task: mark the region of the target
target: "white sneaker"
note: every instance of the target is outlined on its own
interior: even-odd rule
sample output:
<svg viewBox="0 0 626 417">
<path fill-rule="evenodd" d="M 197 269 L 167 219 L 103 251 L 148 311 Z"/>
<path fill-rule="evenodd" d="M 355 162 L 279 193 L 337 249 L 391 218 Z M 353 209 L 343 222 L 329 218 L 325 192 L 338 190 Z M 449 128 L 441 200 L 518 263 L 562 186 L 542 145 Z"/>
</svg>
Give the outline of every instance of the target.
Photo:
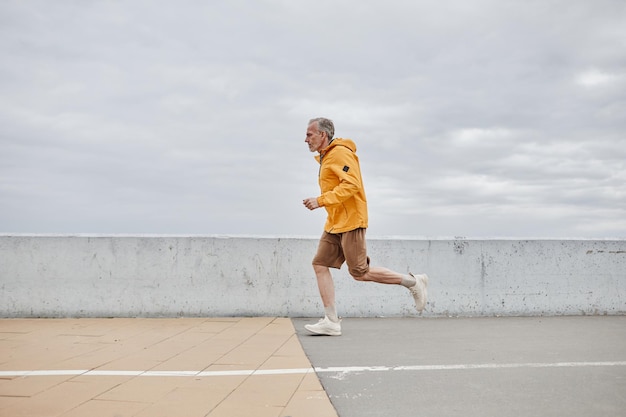
<svg viewBox="0 0 626 417">
<path fill-rule="evenodd" d="M 411 273 L 408 274 L 415 278 L 416 278 L 416 284 L 409 289 L 415 301 L 416 308 L 418 312 L 422 312 L 424 310 L 427 300 L 427 295 L 428 277 L 426 274 L 414 275 Z"/>
<path fill-rule="evenodd" d="M 320 335 L 337 336 L 341 336 L 341 327 L 340 322 L 332 322 L 326 315 L 324 318 L 319 320 L 317 324 L 309 324 L 304 326 L 306 330 L 314 334 Z"/>
</svg>

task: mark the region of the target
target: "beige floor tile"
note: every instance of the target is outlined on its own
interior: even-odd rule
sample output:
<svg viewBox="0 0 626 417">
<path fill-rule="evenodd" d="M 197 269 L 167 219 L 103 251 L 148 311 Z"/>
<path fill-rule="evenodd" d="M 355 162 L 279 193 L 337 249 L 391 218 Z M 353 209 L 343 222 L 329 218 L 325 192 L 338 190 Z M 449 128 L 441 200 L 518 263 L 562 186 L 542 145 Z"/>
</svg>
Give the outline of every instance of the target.
<svg viewBox="0 0 626 417">
<path fill-rule="evenodd" d="M 295 369 L 310 368 L 311 366 L 309 360 L 303 355 L 297 356 L 273 356 L 267 359 L 264 363 L 259 366 L 259 369 Z"/>
<path fill-rule="evenodd" d="M 204 370 L 224 355 L 223 349 L 217 349 L 209 342 L 205 342 L 162 362 L 151 370 L 190 370 Z"/>
<path fill-rule="evenodd" d="M 20 402 L 27 401 L 29 397 L 26 397 L 4 396 L 0 395 L 0 416 L 4 416 L 7 414 L 2 412 L 2 410 L 8 407 L 12 407 L 17 406 Z"/>
<path fill-rule="evenodd" d="M 223 334 L 219 334 L 206 341 L 198 345 L 197 344 L 197 348 L 204 348 L 208 352 L 213 353 L 217 355 L 222 356 L 241 345 L 243 337 L 235 337 L 226 339 L 220 338 Z"/>
<path fill-rule="evenodd" d="M 198 377 L 188 378 L 185 383 L 180 385 L 181 388 L 198 389 L 198 390 L 207 392 L 224 391 L 230 393 L 236 389 L 246 380 L 247 376 L 220 376 L 218 377 L 213 376 L 209 377 Z"/>
<path fill-rule="evenodd" d="M 285 407 L 280 416 L 285 417 L 339 417 L 324 391 L 297 391 L 290 400 L 289 404 Z"/>
<path fill-rule="evenodd" d="M 310 364 L 296 336 L 291 320 L 284 318 L 259 317 L 255 318 L 118 319 L 0 320 L 0 370 L 75 369 L 122 371 L 221 371 L 267 369 L 310 369 Z M 142 417 L 175 416 L 249 417 L 308 416 L 313 409 L 318 411 L 317 417 L 335 417 L 334 410 L 314 373 L 298 374 L 221 376 L 99 376 L 93 375 L 73 376 L 15 377 L 0 379 L 0 416 L 57 415 L 61 417 L 131 415 Z"/>
<path fill-rule="evenodd" d="M 161 362 L 157 360 L 142 357 L 141 354 L 135 354 L 127 356 L 108 362 L 94 369 L 101 370 L 148 370 L 160 364 Z"/>
<path fill-rule="evenodd" d="M 280 417 L 283 407 L 261 406 L 261 407 L 250 406 L 245 403 L 235 403 L 227 402 L 221 404 L 210 412 L 206 417 L 252 417 L 250 416 L 259 417 Z"/>
<path fill-rule="evenodd" d="M 0 380 L 0 396 L 12 396 L 31 397 L 36 395 L 73 378 L 73 376 L 70 375 L 66 376 L 53 376 L 31 377 L 17 377 L 10 380 Z"/>
<path fill-rule="evenodd" d="M 94 350 L 85 354 L 63 360 L 54 364 L 50 369 L 85 369 L 89 370 L 103 367 L 107 364 L 117 360 L 120 360 L 128 355 L 128 352 L 115 345 L 107 345 L 98 350 Z"/>
<path fill-rule="evenodd" d="M 114 401 L 94 400 L 90 400 L 60 415 L 59 417 L 133 417 L 151 405 L 149 403 Z"/>
<path fill-rule="evenodd" d="M 285 407 L 302 382 L 303 374 L 289 374 L 285 375 L 257 375 L 248 377 L 224 402 L 246 403 L 253 407 Z"/>
<path fill-rule="evenodd" d="M 42 324 L 40 319 L 0 319 L 0 338 L 3 338 L 2 333 L 14 333 L 19 334 L 28 333 L 41 327 Z"/>
<path fill-rule="evenodd" d="M 23 346 L 24 346 L 23 342 L 13 340 L 9 339 L 2 339 L 0 336 L 0 363 L 4 362 L 8 360 L 9 355 L 11 355 L 13 349 L 18 349 Z"/>
<path fill-rule="evenodd" d="M 293 416 L 302 417 L 337 417 L 337 414 L 328 397 L 317 377 L 313 372 L 305 375 L 300 385 L 281 414 L 281 417 Z"/>
<path fill-rule="evenodd" d="M 247 340 L 248 338 L 257 333 L 273 321 L 273 318 L 261 317 L 255 318 L 248 318 L 237 321 L 231 326 L 218 334 L 212 339 L 217 340 L 227 340 L 231 339 L 238 340 L 239 342 Z"/>
<path fill-rule="evenodd" d="M 142 364 L 142 369 L 159 370 L 202 370 L 240 344 L 242 340 L 211 340 L 217 333 L 197 331 L 196 327 L 190 327 L 184 332 L 160 341 L 130 355 L 110 362 L 100 367 L 103 369 L 128 369 L 133 364 L 137 365 Z M 218 325 L 213 330 L 230 328 L 236 321 L 229 321 L 213 323 Z M 206 329 L 206 320 L 198 324 Z"/>
<path fill-rule="evenodd" d="M 86 350 L 85 352 L 74 355 L 68 355 L 65 357 L 56 357 L 54 363 L 47 364 L 45 366 L 40 366 L 39 369 L 56 370 L 76 370 L 83 369 L 88 370 L 96 368 L 102 364 L 105 356 L 102 351 L 106 347 L 98 346 L 93 346 L 91 350 Z"/>
<path fill-rule="evenodd" d="M 112 344 L 124 343 L 139 335 L 140 335 L 150 330 L 150 326 L 139 322 L 130 321 L 136 319 L 108 319 L 105 324 L 106 328 L 102 331 L 100 336 L 96 339 L 99 343 Z M 94 334 L 98 334 L 98 329 L 93 329 L 89 326 L 85 331 Z M 95 328 L 96 324 L 93 325 Z"/>
<path fill-rule="evenodd" d="M 26 370 L 51 369 L 57 369 L 56 364 L 99 350 L 102 347 L 93 345 L 81 344 L 75 344 L 70 341 L 59 340 L 57 337 L 52 337 L 46 341 L 42 341 L 38 339 L 28 342 L 23 342 L 22 346 L 16 347 L 7 354 L 7 360 L 0 365 L 0 369 L 7 370 L 15 369 Z"/>
<path fill-rule="evenodd" d="M 316 374 L 314 373 L 308 373 L 304 378 L 298 390 L 307 391 L 324 391 L 324 390 Z"/>
<path fill-rule="evenodd" d="M 187 350 L 191 347 L 206 341 L 207 335 L 205 334 L 197 334 L 198 337 L 192 339 L 186 334 L 182 334 L 154 344 L 143 349 L 141 352 L 136 352 L 143 357 L 156 360 L 162 362 L 170 359 L 179 355 Z"/>
<path fill-rule="evenodd" d="M 294 333 L 294 328 L 292 323 L 290 319 L 286 318 L 275 318 L 263 329 L 259 333 L 265 334 L 285 334 L 290 335 Z"/>
<path fill-rule="evenodd" d="M 131 401 L 153 403 L 157 401 L 178 387 L 186 383 L 186 377 L 143 377 L 139 376 L 131 379 L 102 394 L 97 396 L 96 399 L 104 400 L 127 401 Z"/>
<path fill-rule="evenodd" d="M 56 348 L 52 348 L 49 355 L 46 354 L 45 342 L 35 341 L 28 342 L 20 342 L 20 344 L 7 352 L 3 352 L 5 360 L 0 365 L 0 370 L 10 370 L 14 369 L 27 370 L 46 369 L 47 365 L 54 363 L 58 358 L 62 358 L 63 354 Z"/>
<path fill-rule="evenodd" d="M 107 343 L 116 343 L 124 346 L 129 350 L 135 347 L 142 347 L 149 346 L 174 336 L 182 332 L 186 329 L 183 321 L 175 325 L 167 326 L 162 320 L 156 319 L 134 319 L 138 322 L 122 322 L 120 328 L 113 328 L 105 334 L 99 337 L 98 342 Z M 176 319 L 171 319 L 174 323 Z"/>
<path fill-rule="evenodd" d="M 90 384 L 97 387 L 100 387 L 103 393 L 124 383 L 131 381 L 135 377 L 131 376 L 99 376 L 79 375 L 81 376 L 76 376 L 70 381 L 72 382 L 86 384 L 84 385 Z"/>
<path fill-rule="evenodd" d="M 34 332 L 42 332 L 46 328 L 52 327 L 55 323 L 59 323 L 59 320 L 49 319 L 22 319 L 19 318 L 15 319 L 0 319 L 0 333 L 5 333 L 26 334 Z"/>
<path fill-rule="evenodd" d="M 254 346 L 246 346 L 235 349 L 224 355 L 214 362 L 215 365 L 237 365 L 245 369 L 255 369 L 262 365 L 271 355 L 271 352 L 267 352 L 260 348 L 258 350 L 254 349 Z"/>
<path fill-rule="evenodd" d="M 205 333 L 218 334 L 231 327 L 241 320 L 240 318 L 209 318 L 211 319 L 206 319 L 201 323 L 197 324 L 194 328 L 194 331 Z"/>
<path fill-rule="evenodd" d="M 182 333 L 173 335 L 169 332 L 164 335 L 160 334 L 156 331 L 145 332 L 130 339 L 126 342 L 107 348 L 95 353 L 81 356 L 66 362 L 76 366 L 84 364 L 90 369 L 95 368 L 106 370 L 146 370 L 151 369 L 189 349 L 189 347 L 206 340 L 210 336 L 204 333 L 190 334 L 187 330 Z M 98 358 L 104 359 L 98 363 Z"/>
<path fill-rule="evenodd" d="M 255 370 L 246 364 L 213 364 L 203 370 L 205 372 L 211 372 L 232 371 L 251 371 Z"/>
<path fill-rule="evenodd" d="M 163 334 L 157 329 L 151 329 L 148 331 L 131 335 L 125 335 L 123 339 L 120 339 L 114 344 L 129 353 L 137 352 L 153 345 L 173 336 L 170 332 L 172 329 L 164 329 Z M 117 335 L 107 335 L 115 339 L 116 341 Z"/>
<path fill-rule="evenodd" d="M 283 336 L 261 335 L 257 335 L 250 338 L 244 343 L 236 347 L 215 362 L 217 364 L 230 364 L 247 365 L 253 368 L 258 367 L 270 357 L 285 343 L 288 337 Z"/>
<path fill-rule="evenodd" d="M 301 345 L 295 333 L 292 333 L 290 337 L 287 340 L 275 353 L 276 356 L 303 356 L 303 350 Z"/>
<path fill-rule="evenodd" d="M 159 362 L 175 356 L 188 347 L 209 338 L 210 334 L 189 332 L 193 329 L 194 323 L 202 324 L 204 319 L 193 319 L 187 322 L 175 320 L 145 319 L 139 322 L 142 326 L 127 324 L 119 332 L 114 329 L 103 336 L 94 337 L 67 333 L 57 337 L 66 347 L 64 357 L 49 357 L 49 361 L 60 361 L 54 365 L 50 365 L 50 369 L 73 368 L 87 362 L 85 367 L 89 369 L 107 364 L 107 369 L 112 369 L 117 366 L 127 369 L 125 364 L 129 362 L 135 363 L 135 370 L 137 365 L 147 366 L 153 366 L 148 361 L 153 360 Z M 104 353 L 108 360 L 102 363 L 94 363 L 93 358 L 98 356 Z M 48 343 L 56 344 L 54 340 Z M 102 342 L 93 342 L 98 339 Z M 141 361 L 147 361 L 144 365 Z M 85 329 L 81 329 L 80 333 Z"/>
<path fill-rule="evenodd" d="M 107 378 L 90 379 L 79 379 L 63 382 L 31 397 L 27 400 L 8 407 L 1 411 L 8 416 L 56 416 L 77 407 L 83 403 L 88 401 L 97 395 L 109 389 L 119 383 L 118 380 Z M 33 379 L 48 378 L 50 377 L 29 377 L 25 379 Z"/>
<path fill-rule="evenodd" d="M 166 395 L 163 398 L 141 412 L 135 417 L 201 417 L 205 416 L 228 396 L 232 391 L 228 387 L 214 386 L 210 389 L 193 387 L 185 387 L 177 388 Z"/>
</svg>

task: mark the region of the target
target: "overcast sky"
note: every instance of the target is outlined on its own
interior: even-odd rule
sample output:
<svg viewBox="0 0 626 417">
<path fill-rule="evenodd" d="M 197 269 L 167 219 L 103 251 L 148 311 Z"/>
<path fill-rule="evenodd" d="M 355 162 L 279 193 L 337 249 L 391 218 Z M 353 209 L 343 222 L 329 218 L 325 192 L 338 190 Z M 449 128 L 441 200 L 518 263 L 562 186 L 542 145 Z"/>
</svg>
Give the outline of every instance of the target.
<svg viewBox="0 0 626 417">
<path fill-rule="evenodd" d="M 626 2 L 622 0 L 587 0 L 325 1 L 308 2 L 269 0 L 243 1 L 3 1 L 0 5 L 0 233 L 31 233 L 320 235 L 325 217 L 324 210 L 310 212 L 301 205 L 304 198 L 318 195 L 318 167 L 304 140 L 308 119 L 319 116 L 334 119 L 337 137 L 351 138 L 357 144 L 369 205 L 369 236 L 577 238 L 626 237 Z"/>
</svg>

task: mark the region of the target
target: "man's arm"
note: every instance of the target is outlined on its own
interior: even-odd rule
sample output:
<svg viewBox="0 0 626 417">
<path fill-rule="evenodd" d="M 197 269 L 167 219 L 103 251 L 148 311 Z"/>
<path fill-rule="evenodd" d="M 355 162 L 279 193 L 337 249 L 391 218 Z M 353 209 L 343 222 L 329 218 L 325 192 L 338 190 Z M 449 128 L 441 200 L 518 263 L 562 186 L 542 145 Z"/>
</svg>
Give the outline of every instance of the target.
<svg viewBox="0 0 626 417">
<path fill-rule="evenodd" d="M 342 153 L 340 149 L 336 149 L 332 155 L 327 156 L 325 162 L 329 167 L 333 175 L 339 179 L 339 184 L 331 190 L 324 192 L 320 197 L 311 197 L 303 200 L 303 204 L 311 211 L 320 207 L 336 205 L 341 203 L 357 193 L 362 188 L 358 175 L 359 167 L 358 160 L 354 154 L 347 149 Z"/>
<path fill-rule="evenodd" d="M 324 192 L 318 199 L 319 206 L 330 206 L 339 204 L 356 194 L 362 188 L 358 174 L 359 169 L 358 160 L 352 152 L 346 149 L 344 152 L 336 152 L 328 162 L 333 175 L 339 179 L 339 184 L 329 191 Z"/>
</svg>

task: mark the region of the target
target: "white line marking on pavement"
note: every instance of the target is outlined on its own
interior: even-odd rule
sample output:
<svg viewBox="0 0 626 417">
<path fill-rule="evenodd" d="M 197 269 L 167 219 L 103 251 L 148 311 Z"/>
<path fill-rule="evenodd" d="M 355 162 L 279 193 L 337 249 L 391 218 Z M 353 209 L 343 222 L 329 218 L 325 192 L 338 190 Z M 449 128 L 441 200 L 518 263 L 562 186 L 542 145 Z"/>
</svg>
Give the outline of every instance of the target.
<svg viewBox="0 0 626 417">
<path fill-rule="evenodd" d="M 344 367 L 314 368 L 317 373 L 325 372 L 345 373 L 358 372 L 402 371 L 429 371 L 452 370 L 494 369 L 531 368 L 575 367 L 613 366 L 626 366 L 626 361 L 614 361 L 610 362 L 568 362 L 546 363 L 503 363 L 481 364 L 465 364 L 433 365 L 399 366 L 392 367 L 382 366 Z"/>
<path fill-rule="evenodd" d="M 273 369 L 218 371 L 138 371 L 116 370 L 44 370 L 22 371 L 0 371 L 0 378 L 15 377 L 54 376 L 129 376 L 152 377 L 201 377 L 224 376 L 240 376 L 273 375 L 304 374 L 316 372 L 313 368 L 297 368 L 293 369 Z"/>
<path fill-rule="evenodd" d="M 454 370 L 497 369 L 532 368 L 561 368 L 626 366 L 626 361 L 610 361 L 606 362 L 567 362 L 545 363 L 502 363 L 431 365 L 399 366 L 368 366 L 300 368 L 288 369 L 270 369 L 219 371 L 139 371 L 117 370 L 32 370 L 0 371 L 0 378 L 46 376 L 129 376 L 152 377 L 201 377 L 279 375 L 319 373 L 345 373 L 395 371 L 431 371 Z"/>
</svg>

